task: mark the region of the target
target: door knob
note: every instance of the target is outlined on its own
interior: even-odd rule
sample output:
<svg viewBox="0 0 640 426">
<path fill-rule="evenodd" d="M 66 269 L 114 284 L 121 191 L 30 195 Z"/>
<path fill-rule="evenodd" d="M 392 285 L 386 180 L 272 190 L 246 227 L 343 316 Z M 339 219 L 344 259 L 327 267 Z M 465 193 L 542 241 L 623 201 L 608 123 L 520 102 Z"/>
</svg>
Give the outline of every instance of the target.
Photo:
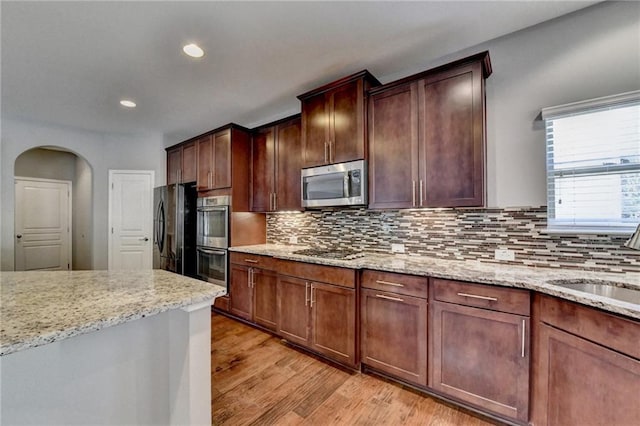
<svg viewBox="0 0 640 426">
<path fill-rule="evenodd" d="M 145 241 L 145 242 L 149 240 L 149 239 L 148 237 L 144 237 L 139 239 L 141 241 Z"/>
</svg>

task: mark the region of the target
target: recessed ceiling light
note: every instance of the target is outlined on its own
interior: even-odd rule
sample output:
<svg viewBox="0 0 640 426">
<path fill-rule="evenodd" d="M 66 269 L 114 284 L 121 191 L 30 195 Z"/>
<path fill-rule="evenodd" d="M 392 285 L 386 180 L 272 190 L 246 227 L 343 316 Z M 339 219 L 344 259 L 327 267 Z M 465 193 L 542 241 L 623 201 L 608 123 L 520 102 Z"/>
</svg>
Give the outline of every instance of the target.
<svg viewBox="0 0 640 426">
<path fill-rule="evenodd" d="M 136 107 L 136 103 L 130 100 L 128 100 L 124 99 L 120 101 L 120 103 L 121 105 L 129 108 L 134 108 Z"/>
<path fill-rule="evenodd" d="M 204 52 L 202 48 L 201 49 L 198 45 L 191 43 L 193 44 L 188 44 L 183 47 L 183 51 L 188 55 L 195 58 L 200 58 L 204 56 Z"/>
</svg>

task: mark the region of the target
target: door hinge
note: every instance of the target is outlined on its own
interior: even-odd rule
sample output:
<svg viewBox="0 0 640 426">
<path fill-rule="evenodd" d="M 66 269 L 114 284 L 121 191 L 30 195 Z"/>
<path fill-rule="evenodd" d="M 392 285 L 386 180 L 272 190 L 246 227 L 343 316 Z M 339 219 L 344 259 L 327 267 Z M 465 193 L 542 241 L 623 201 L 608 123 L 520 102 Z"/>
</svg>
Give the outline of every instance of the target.
<svg viewBox="0 0 640 426">
<path fill-rule="evenodd" d="M 69 270 L 70 269 L 70 265 L 68 262 L 67 269 Z"/>
<path fill-rule="evenodd" d="M 111 232 L 113 235 L 114 231 L 114 229 L 112 226 L 111 228 Z"/>
<path fill-rule="evenodd" d="M 111 188 L 113 191 L 114 187 L 114 183 L 111 184 Z"/>
</svg>

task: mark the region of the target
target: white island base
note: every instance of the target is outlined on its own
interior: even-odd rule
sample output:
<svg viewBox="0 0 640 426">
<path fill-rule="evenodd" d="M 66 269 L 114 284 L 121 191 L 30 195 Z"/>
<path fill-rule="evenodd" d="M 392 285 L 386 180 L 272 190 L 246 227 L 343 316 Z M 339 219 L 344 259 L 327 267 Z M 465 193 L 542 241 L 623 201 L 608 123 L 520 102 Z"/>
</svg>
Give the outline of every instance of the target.
<svg viewBox="0 0 640 426">
<path fill-rule="evenodd" d="M 0 357 L 0 424 L 5 425 L 167 425 L 211 425 L 210 301 L 168 311 L 44 345 L 23 350 Z"/>
</svg>

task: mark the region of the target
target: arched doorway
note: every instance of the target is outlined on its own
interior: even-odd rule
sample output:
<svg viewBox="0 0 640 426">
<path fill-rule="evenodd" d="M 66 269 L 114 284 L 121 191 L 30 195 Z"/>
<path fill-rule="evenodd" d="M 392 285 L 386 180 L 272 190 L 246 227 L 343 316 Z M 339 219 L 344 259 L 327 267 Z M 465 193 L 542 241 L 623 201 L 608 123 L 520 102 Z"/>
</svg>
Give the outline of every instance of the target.
<svg viewBox="0 0 640 426">
<path fill-rule="evenodd" d="M 49 146 L 41 146 L 25 151 L 16 158 L 14 166 L 14 178 L 27 178 L 31 181 L 68 181 L 72 190 L 70 211 L 71 221 L 70 243 L 71 247 L 71 270 L 92 269 L 93 203 L 92 204 L 93 173 L 90 165 L 84 158 L 64 148 Z M 19 218 L 16 211 L 15 219 L 16 224 Z M 16 245 L 16 255 L 18 249 Z"/>
</svg>

